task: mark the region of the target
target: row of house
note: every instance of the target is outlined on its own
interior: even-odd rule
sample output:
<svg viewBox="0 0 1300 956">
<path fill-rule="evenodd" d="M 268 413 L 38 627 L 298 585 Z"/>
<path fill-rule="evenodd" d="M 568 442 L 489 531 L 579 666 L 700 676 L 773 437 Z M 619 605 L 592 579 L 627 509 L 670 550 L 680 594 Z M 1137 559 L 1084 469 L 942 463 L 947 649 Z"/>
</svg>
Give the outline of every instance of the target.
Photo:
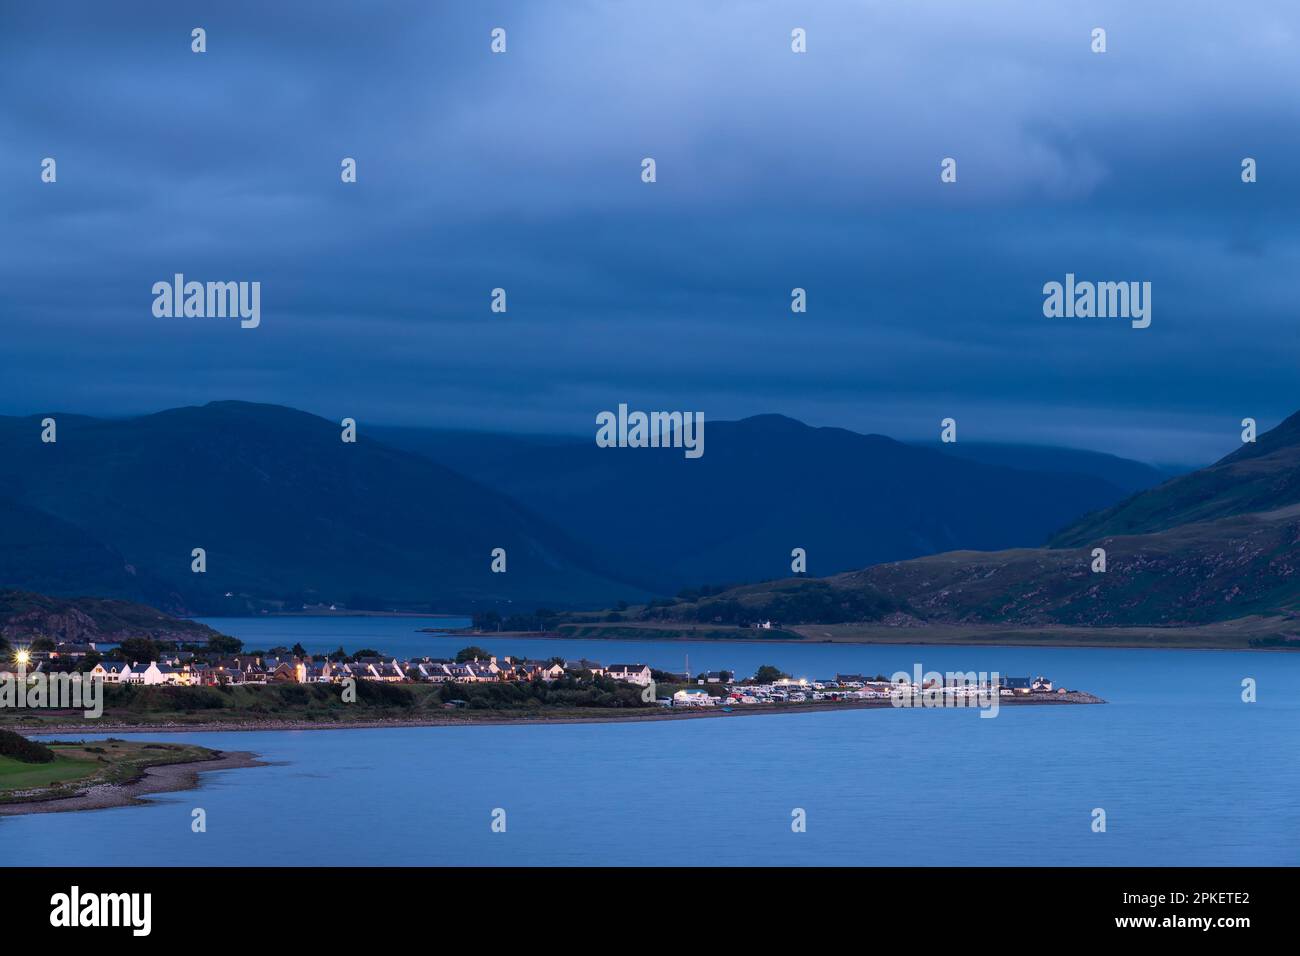
<svg viewBox="0 0 1300 956">
<path fill-rule="evenodd" d="M 556 680 L 568 675 L 588 673 L 645 687 L 653 682 L 651 667 L 643 663 L 619 663 L 606 666 L 591 660 L 544 661 L 492 656 L 464 661 L 427 658 L 406 661 L 374 656 L 339 662 L 305 656 L 238 656 L 207 662 L 179 655 L 145 664 L 103 660 L 89 672 L 109 684 L 200 686 L 282 683 L 336 683 L 351 679 L 385 682 L 469 683 Z M 673 680 L 727 687 L 722 697 L 703 691 L 679 691 L 671 698 L 657 698 L 661 704 L 676 706 L 712 706 L 720 701 L 727 703 L 756 703 L 887 697 L 901 688 L 887 680 L 856 674 L 839 674 L 833 679 L 782 678 L 767 684 L 734 680 L 730 671 L 711 671 L 693 679 L 683 675 Z M 999 696 L 1008 697 L 1053 693 L 1054 684 L 1043 675 L 1035 677 L 998 677 Z M 959 696 L 976 694 L 978 688 L 945 679 L 943 691 Z M 95 647 L 59 645 L 63 658 L 76 657 Z M 45 663 L 37 663 L 33 670 L 41 670 Z M 911 690 L 931 689 L 929 684 Z M 51 652 L 49 663 L 57 667 Z"/>
<path fill-rule="evenodd" d="M 372 657 L 340 662 L 302 657 L 235 657 L 209 663 L 176 658 L 144 664 L 102 660 L 89 673 L 109 684 L 203 686 L 284 683 L 337 683 L 349 679 L 389 682 L 447 682 L 554 681 L 570 673 L 589 672 L 594 675 L 645 686 L 651 682 L 651 669 L 645 664 L 615 664 L 608 667 L 586 660 L 560 662 L 491 657 L 461 662 L 428 658 L 412 661 Z"/>
</svg>

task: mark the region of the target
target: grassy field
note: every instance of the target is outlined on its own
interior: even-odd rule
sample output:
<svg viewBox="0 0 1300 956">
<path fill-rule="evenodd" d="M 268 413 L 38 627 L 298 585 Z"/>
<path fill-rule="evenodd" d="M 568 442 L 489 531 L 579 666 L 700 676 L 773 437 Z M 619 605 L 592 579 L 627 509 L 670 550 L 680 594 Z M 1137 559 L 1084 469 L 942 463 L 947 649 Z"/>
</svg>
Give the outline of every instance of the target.
<svg viewBox="0 0 1300 956">
<path fill-rule="evenodd" d="M 45 764 L 24 763 L 9 757 L 0 757 L 0 803 L 50 799 L 69 795 L 87 786 L 128 782 L 136 778 L 149 767 L 210 759 L 215 752 L 200 746 L 107 740 L 90 743 L 51 743 L 47 745 L 57 754 L 54 762 Z"/>
<path fill-rule="evenodd" d="M 59 753 L 54 762 L 46 764 L 33 764 L 21 762 L 11 757 L 0 756 L 0 792 L 51 786 L 55 783 L 62 783 L 88 776 L 101 767 L 95 761 Z"/>
</svg>

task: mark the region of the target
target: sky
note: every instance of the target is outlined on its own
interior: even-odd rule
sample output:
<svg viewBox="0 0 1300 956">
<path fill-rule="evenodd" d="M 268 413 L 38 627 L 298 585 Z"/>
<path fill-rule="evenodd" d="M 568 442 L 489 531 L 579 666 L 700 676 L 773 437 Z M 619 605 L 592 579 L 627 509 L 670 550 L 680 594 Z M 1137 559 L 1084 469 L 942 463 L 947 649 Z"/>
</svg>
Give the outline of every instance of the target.
<svg viewBox="0 0 1300 956">
<path fill-rule="evenodd" d="M 940 419 L 955 417 L 960 438 L 1089 447 L 1150 461 L 1200 464 L 1233 450 L 1247 415 L 1267 429 L 1299 408 L 1295 303 L 1300 112 L 1300 8 L 1291 2 L 1181 3 L 901 0 L 580 2 L 49 2 L 0 3 L 0 413 L 134 414 L 222 399 L 275 402 L 358 422 L 594 434 L 594 415 L 615 407 L 699 411 L 716 420 L 770 412 L 914 441 L 938 436 Z M 178 272 L 198 281 L 260 281 L 263 319 L 256 330 L 224 318 L 156 318 L 151 287 Z M 1152 283 L 1152 325 L 1138 330 L 1121 318 L 1045 318 L 1042 286 L 1072 273 L 1089 280 Z M 340 182 L 341 158 L 356 158 L 357 183 Z M 808 312 L 790 312 L 792 288 L 807 289 Z M 1242 158 L 1257 159 L 1258 183 L 1241 182 Z M 490 312 L 491 289 L 506 289 L 508 312 Z M 957 159 L 957 182 L 939 181 L 944 157 Z M 191 52 L 192 28 L 207 30 L 207 53 Z M 57 182 L 41 182 L 43 158 L 57 160 Z M 791 52 L 793 28 L 806 30 L 807 53 Z M 1091 52 L 1093 28 L 1106 29 L 1107 52 Z M 655 158 L 657 182 L 642 182 L 642 158 Z M 489 49 L 495 27 L 506 30 L 506 53 Z"/>
</svg>

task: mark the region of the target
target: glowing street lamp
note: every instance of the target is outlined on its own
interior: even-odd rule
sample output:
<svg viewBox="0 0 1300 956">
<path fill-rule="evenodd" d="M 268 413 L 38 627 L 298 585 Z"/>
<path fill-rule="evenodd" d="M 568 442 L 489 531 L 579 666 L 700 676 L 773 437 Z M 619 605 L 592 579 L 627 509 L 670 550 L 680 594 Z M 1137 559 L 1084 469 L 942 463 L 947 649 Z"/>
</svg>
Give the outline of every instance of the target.
<svg viewBox="0 0 1300 956">
<path fill-rule="evenodd" d="M 30 660 L 30 652 L 24 648 L 16 652 L 15 659 L 17 664 L 24 666 L 28 664 Z"/>
</svg>

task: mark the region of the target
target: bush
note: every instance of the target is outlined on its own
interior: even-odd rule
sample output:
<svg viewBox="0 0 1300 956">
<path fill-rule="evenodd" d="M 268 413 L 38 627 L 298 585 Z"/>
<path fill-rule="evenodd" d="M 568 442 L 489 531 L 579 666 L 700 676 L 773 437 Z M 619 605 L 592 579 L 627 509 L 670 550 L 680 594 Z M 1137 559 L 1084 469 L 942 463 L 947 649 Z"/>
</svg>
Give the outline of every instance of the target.
<svg viewBox="0 0 1300 956">
<path fill-rule="evenodd" d="M 231 707 L 231 703 L 223 693 L 211 688 L 158 685 L 143 686 L 137 685 L 127 685 L 131 693 L 125 696 L 126 703 L 130 710 L 137 712 L 160 712 L 208 710 Z"/>
<path fill-rule="evenodd" d="M 405 687 L 390 683 L 367 680 L 357 680 L 357 700 L 365 704 L 383 706 L 408 707 L 413 704 L 413 697 L 411 691 Z"/>
<path fill-rule="evenodd" d="M 29 740 L 21 735 L 7 730 L 0 730 L 0 756 L 6 756 L 14 758 L 23 763 L 39 764 L 53 762 L 55 755 L 51 749 L 39 743 Z"/>
<path fill-rule="evenodd" d="M 305 686 L 298 684 L 283 684 L 276 687 L 282 705 L 294 707 L 306 705 L 311 695 Z"/>
</svg>

